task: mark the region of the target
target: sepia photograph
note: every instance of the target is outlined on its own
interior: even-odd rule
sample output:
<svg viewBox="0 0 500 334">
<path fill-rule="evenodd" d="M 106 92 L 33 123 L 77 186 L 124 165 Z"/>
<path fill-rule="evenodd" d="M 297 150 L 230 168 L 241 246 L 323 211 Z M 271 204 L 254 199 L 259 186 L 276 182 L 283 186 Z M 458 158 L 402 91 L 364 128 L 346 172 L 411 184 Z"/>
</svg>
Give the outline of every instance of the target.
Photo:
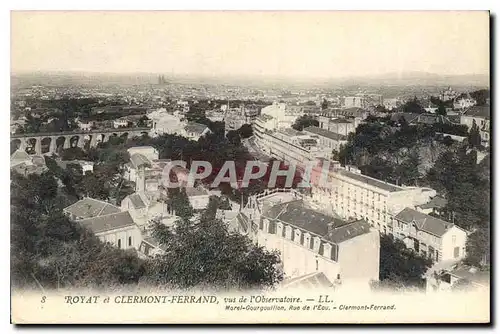
<svg viewBox="0 0 500 334">
<path fill-rule="evenodd" d="M 482 11 L 14 11 L 10 13 L 10 240 L 11 324 L 411 324 L 490 323 L 491 211 L 490 12 Z"/>
</svg>

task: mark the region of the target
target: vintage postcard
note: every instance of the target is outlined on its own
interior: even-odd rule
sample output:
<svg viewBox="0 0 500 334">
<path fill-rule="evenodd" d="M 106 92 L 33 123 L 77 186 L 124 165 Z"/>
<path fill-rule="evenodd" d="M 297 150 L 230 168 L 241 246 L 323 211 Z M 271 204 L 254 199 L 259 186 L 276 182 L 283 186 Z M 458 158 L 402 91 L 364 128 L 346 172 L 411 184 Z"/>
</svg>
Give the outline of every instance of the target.
<svg viewBox="0 0 500 334">
<path fill-rule="evenodd" d="M 12 11 L 11 20 L 10 190 L 11 194 L 11 322 L 17 324 L 116 324 L 395 323 L 490 323 L 491 124 L 490 119 L 490 15 L 488 11 L 46 11 Z"/>
</svg>

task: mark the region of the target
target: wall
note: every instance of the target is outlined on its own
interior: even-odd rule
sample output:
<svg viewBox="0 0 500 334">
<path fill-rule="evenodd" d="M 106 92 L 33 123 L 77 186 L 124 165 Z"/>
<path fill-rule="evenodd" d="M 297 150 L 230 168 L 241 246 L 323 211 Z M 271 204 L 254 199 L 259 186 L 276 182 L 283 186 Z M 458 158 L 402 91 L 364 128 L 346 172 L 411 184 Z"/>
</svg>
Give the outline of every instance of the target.
<svg viewBox="0 0 500 334">
<path fill-rule="evenodd" d="M 372 230 L 370 233 L 364 234 L 343 242 L 339 244 L 339 263 L 341 267 L 341 279 L 353 282 L 362 282 L 369 283 L 370 280 L 379 280 L 380 239 L 378 230 Z"/>
<path fill-rule="evenodd" d="M 465 249 L 467 237 L 466 232 L 454 226 L 444 234 L 442 238 L 441 255 L 441 260 L 445 261 L 448 260 L 456 259 L 454 256 L 454 248 L 459 247 L 459 258 L 463 258 L 465 255 Z M 453 236 L 455 236 L 455 242 L 453 242 Z"/>
<path fill-rule="evenodd" d="M 142 236 L 139 227 L 134 225 L 135 226 L 130 226 L 101 233 L 97 233 L 96 236 L 100 239 L 105 242 L 109 242 L 118 248 L 118 240 L 121 239 L 121 249 L 126 249 L 133 248 L 138 249 L 142 240 Z M 133 238 L 132 239 L 132 244 L 130 247 L 128 243 L 129 237 Z"/>
<path fill-rule="evenodd" d="M 259 229 L 257 236 L 258 244 L 269 250 L 277 249 L 281 253 L 280 256 L 283 264 L 283 268 L 285 273 L 285 277 L 292 278 L 308 274 L 316 271 L 324 273 L 332 282 L 336 279 L 337 275 L 340 271 L 340 265 L 337 263 L 324 257 L 313 251 L 291 240 L 286 239 L 274 234 L 268 234 Z"/>
</svg>

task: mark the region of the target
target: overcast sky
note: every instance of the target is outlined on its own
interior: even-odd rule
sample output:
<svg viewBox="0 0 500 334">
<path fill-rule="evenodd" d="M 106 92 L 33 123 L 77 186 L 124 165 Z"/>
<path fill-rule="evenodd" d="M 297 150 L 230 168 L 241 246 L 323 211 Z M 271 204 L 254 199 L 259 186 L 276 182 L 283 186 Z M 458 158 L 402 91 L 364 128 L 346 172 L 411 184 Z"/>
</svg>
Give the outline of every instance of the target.
<svg viewBox="0 0 500 334">
<path fill-rule="evenodd" d="M 330 78 L 381 74 L 391 72 L 421 71 L 442 74 L 489 74 L 489 18 L 486 12 L 227 12 L 12 12 L 11 64 L 13 72 L 28 71 L 148 72 L 171 74 L 232 75 L 257 75 Z"/>
</svg>

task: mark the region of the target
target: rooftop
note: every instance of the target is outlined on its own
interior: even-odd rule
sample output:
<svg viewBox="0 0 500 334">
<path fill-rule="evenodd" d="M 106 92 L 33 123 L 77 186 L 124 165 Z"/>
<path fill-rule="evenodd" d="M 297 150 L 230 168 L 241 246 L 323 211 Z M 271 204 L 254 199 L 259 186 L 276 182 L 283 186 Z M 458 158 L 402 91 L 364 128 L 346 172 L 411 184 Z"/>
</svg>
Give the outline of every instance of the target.
<svg viewBox="0 0 500 334">
<path fill-rule="evenodd" d="M 474 106 L 465 111 L 464 115 L 466 116 L 475 117 L 481 117 L 486 119 L 490 119 L 490 108 L 489 104 L 484 106 Z"/>
<path fill-rule="evenodd" d="M 109 203 L 99 200 L 87 197 L 65 208 L 64 211 L 69 213 L 81 219 L 91 218 L 99 216 L 122 212 L 119 208 Z"/>
<path fill-rule="evenodd" d="M 129 195 L 129 197 L 130 200 L 135 209 L 141 209 L 146 207 L 146 205 L 142 199 L 139 194 L 133 194 Z"/>
<path fill-rule="evenodd" d="M 27 154 L 24 150 L 20 150 L 18 149 L 11 155 L 10 159 L 13 160 L 31 160 L 31 159 L 28 153 Z"/>
<path fill-rule="evenodd" d="M 101 233 L 112 230 L 126 227 L 131 226 L 137 226 L 130 215 L 128 211 L 114 213 L 110 214 L 81 220 L 78 222 L 83 226 L 91 230 L 95 233 Z"/>
<path fill-rule="evenodd" d="M 194 133 L 201 134 L 209 127 L 206 125 L 194 122 L 190 122 L 185 126 L 185 130 L 188 132 Z"/>
<path fill-rule="evenodd" d="M 138 168 L 142 166 L 151 166 L 151 162 L 147 157 L 142 154 L 138 153 L 136 153 L 131 155 L 130 160 L 131 163 L 134 168 Z"/>
<path fill-rule="evenodd" d="M 207 190 L 201 187 L 187 187 L 186 189 L 185 187 L 186 193 L 186 194 L 188 197 L 199 196 L 207 195 L 209 194 Z"/>
<path fill-rule="evenodd" d="M 433 198 L 428 202 L 424 204 L 417 206 L 422 209 L 442 208 L 446 206 L 447 202 L 445 198 L 438 196 L 436 196 Z"/>
<path fill-rule="evenodd" d="M 369 232 L 370 228 L 369 224 L 362 220 L 356 221 L 347 221 L 327 215 L 312 209 L 305 207 L 300 199 L 295 201 L 278 204 L 264 210 L 263 215 L 268 218 L 279 220 L 283 222 L 320 236 L 325 239 L 335 243 L 339 243 Z"/>
<path fill-rule="evenodd" d="M 303 131 L 310 132 L 315 134 L 319 136 L 325 137 L 334 140 L 347 140 L 347 137 L 318 127 L 312 126 L 303 129 Z"/>
<path fill-rule="evenodd" d="M 340 168 L 335 171 L 341 175 L 352 179 L 386 191 L 391 192 L 401 191 L 402 189 L 401 187 L 373 178 L 367 176 L 362 174 L 356 173 L 349 171 Z"/>
<path fill-rule="evenodd" d="M 456 225 L 437 218 L 415 210 L 410 208 L 406 208 L 399 213 L 394 217 L 398 220 L 408 224 L 415 223 L 418 229 L 426 232 L 440 237 L 446 233 L 448 229 Z"/>
</svg>

